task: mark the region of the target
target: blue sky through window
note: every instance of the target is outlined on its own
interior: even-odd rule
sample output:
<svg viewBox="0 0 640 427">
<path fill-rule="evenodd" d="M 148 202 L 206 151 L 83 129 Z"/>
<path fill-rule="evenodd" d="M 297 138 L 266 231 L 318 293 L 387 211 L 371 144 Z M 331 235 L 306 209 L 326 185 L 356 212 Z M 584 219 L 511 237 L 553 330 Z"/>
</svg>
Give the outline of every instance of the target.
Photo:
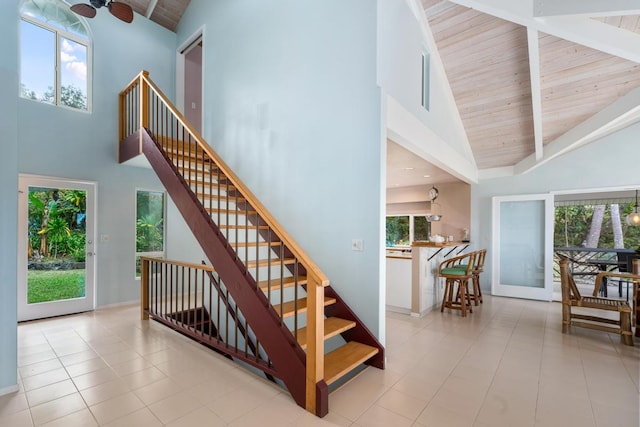
<svg viewBox="0 0 640 427">
<path fill-rule="evenodd" d="M 24 15 L 42 22 L 42 26 L 22 19 L 20 26 L 21 64 L 21 84 L 24 96 L 47 102 L 55 102 L 55 97 L 51 98 L 51 91 L 61 89 L 56 87 L 58 83 L 63 89 L 73 87 L 79 90 L 84 100 L 84 106 L 74 105 L 73 101 L 65 100 L 65 90 L 62 90 L 62 98 L 60 102 L 69 106 L 86 109 L 88 88 L 87 74 L 88 54 L 88 45 L 57 33 L 59 31 L 69 31 L 73 34 L 86 36 L 86 30 L 83 25 L 73 13 L 69 10 L 67 5 L 56 0 L 32 0 L 24 3 L 21 10 Z M 56 82 L 56 65 L 58 66 L 59 82 Z"/>
<path fill-rule="evenodd" d="M 55 33 L 27 22 L 21 20 L 21 82 L 27 90 L 34 91 L 38 99 L 41 99 L 49 87 L 55 87 Z"/>
</svg>

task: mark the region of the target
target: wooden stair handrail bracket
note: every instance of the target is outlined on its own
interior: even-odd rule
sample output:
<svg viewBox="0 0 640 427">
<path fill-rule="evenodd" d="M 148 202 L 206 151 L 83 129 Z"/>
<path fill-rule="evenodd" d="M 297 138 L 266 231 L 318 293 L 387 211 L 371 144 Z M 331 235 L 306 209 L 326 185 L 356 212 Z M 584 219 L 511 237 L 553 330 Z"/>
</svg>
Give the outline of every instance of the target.
<svg viewBox="0 0 640 427">
<path fill-rule="evenodd" d="M 345 304 L 329 286 L 329 279 L 229 167 L 186 120 L 149 77 L 148 71 L 142 71 L 119 94 L 119 147 L 118 158 L 121 163 L 144 154 L 188 224 L 219 277 L 225 282 L 237 305 L 242 306 L 246 319 L 261 324 L 253 328 L 256 334 L 267 334 L 265 323 L 273 326 L 276 336 L 261 337 L 265 352 L 269 348 L 277 354 L 269 357 L 275 368 L 273 373 L 287 376 L 276 365 L 289 369 L 288 365 L 303 366 L 304 374 L 300 378 L 302 386 L 299 390 L 298 379 L 281 377 L 297 403 L 316 415 L 324 416 L 328 409 L 328 388 L 325 376 L 325 339 L 338 333 L 349 342 L 349 337 L 362 337 L 367 346 L 375 346 L 376 357 L 366 362 L 378 367 L 384 367 L 384 348 L 351 311 L 348 318 L 358 320 L 355 324 L 356 332 L 325 330 L 325 319 L 332 311 L 324 307 L 329 301 L 341 307 Z M 275 305 L 271 303 L 271 285 L 274 281 L 271 276 L 272 256 L 279 262 L 280 280 L 280 288 L 293 284 L 295 292 L 293 331 L 284 324 L 285 301 Z M 149 318 L 149 291 L 141 284 L 141 317 Z M 142 260 L 142 281 L 150 281 L 148 260 Z M 300 328 L 297 323 L 298 313 L 306 313 L 306 327 Z M 299 330 L 305 341 L 306 354 L 297 339 Z M 306 292 L 306 299 L 297 297 L 298 287 Z M 266 269 L 267 280 L 259 279 L 260 269 Z M 249 229 L 258 239 L 248 241 Z M 255 249 L 255 259 L 249 257 L 249 248 Z M 338 308 L 339 312 L 348 312 L 343 308 Z M 261 286 L 267 288 L 267 297 Z M 247 293 L 246 286 L 254 291 Z"/>
</svg>

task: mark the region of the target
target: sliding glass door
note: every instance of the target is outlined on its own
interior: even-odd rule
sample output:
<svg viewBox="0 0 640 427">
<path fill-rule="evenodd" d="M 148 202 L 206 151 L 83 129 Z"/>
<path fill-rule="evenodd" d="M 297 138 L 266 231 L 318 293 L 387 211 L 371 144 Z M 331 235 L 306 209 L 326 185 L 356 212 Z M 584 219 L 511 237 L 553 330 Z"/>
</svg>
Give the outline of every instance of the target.
<svg viewBox="0 0 640 427">
<path fill-rule="evenodd" d="M 551 301 L 553 288 L 553 195 L 543 194 L 497 197 L 493 198 L 493 234 L 492 295 Z"/>
</svg>

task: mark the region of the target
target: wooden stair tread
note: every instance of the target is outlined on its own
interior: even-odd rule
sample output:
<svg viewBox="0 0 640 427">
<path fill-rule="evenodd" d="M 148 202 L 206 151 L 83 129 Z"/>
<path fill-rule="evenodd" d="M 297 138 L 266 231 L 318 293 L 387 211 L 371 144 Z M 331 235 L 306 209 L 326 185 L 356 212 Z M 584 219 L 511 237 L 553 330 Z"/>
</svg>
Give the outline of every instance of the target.
<svg viewBox="0 0 640 427">
<path fill-rule="evenodd" d="M 265 230 L 269 228 L 267 225 L 259 225 L 259 226 L 251 224 L 247 225 L 234 225 L 224 224 L 220 224 L 219 223 L 218 228 L 223 229 L 227 229 L 236 230 L 234 229 L 243 230 L 247 229 L 250 230 L 254 230 L 259 228 L 260 229 Z"/>
<path fill-rule="evenodd" d="M 246 199 L 240 196 L 235 196 L 211 194 L 202 192 L 193 192 L 195 193 L 197 198 L 200 199 L 205 199 L 224 200 L 228 200 L 232 202 L 238 201 L 239 202 L 246 202 Z"/>
<path fill-rule="evenodd" d="M 259 242 L 228 242 L 229 245 L 235 249 L 240 249 L 246 247 L 248 247 L 255 248 L 256 246 L 261 247 L 275 247 L 279 246 L 283 243 L 279 241 L 277 241 L 271 242 L 271 243 L 263 241 Z"/>
<path fill-rule="evenodd" d="M 225 182 L 219 182 L 216 180 L 211 181 L 207 180 L 208 174 L 204 176 L 201 175 L 193 177 L 187 176 L 183 176 L 184 180 L 190 184 L 195 185 L 204 185 L 212 187 L 220 187 L 227 188 L 231 190 L 236 189 L 235 185 Z"/>
<path fill-rule="evenodd" d="M 267 260 L 250 261 L 246 264 L 247 268 L 266 267 L 270 266 L 289 265 L 295 262 L 295 258 L 286 258 L 282 260 L 278 258 L 273 258 L 275 259 Z"/>
<path fill-rule="evenodd" d="M 252 215 L 256 215 L 257 212 L 254 210 L 237 210 L 218 208 L 211 208 L 205 207 L 205 210 L 209 213 L 213 215 L 218 213 L 225 214 L 226 214 L 228 211 L 230 215 L 236 215 L 241 216 Z"/>
<path fill-rule="evenodd" d="M 280 316 L 282 305 L 282 317 L 284 318 L 289 317 L 295 314 L 295 309 L 296 301 L 289 301 L 282 304 L 274 304 L 273 307 Z M 298 313 L 305 313 L 307 310 L 307 298 L 305 297 L 297 300 L 297 305 Z M 326 306 L 336 303 L 336 298 L 324 297 L 324 306 Z"/>
<path fill-rule="evenodd" d="M 356 326 L 356 322 L 351 320 L 344 319 L 335 317 L 330 317 L 325 319 L 324 320 L 324 339 L 326 340 Z M 307 348 L 307 328 L 303 327 L 297 331 L 297 339 L 302 348 L 305 349 Z"/>
<path fill-rule="evenodd" d="M 336 381 L 352 370 L 356 367 L 377 354 L 379 350 L 375 347 L 370 346 L 355 341 L 351 341 L 325 355 L 324 374 L 325 382 L 329 385 Z"/>
<path fill-rule="evenodd" d="M 269 281 L 267 280 L 258 282 L 258 285 L 261 290 L 265 292 L 268 291 L 270 285 L 272 290 L 279 290 L 281 286 L 285 288 L 296 286 L 296 283 L 293 276 L 283 278 L 281 279 L 273 279 Z M 298 278 L 297 285 L 303 285 L 307 283 L 307 277 L 300 275 Z M 281 242 L 274 242 L 279 244 Z"/>
</svg>

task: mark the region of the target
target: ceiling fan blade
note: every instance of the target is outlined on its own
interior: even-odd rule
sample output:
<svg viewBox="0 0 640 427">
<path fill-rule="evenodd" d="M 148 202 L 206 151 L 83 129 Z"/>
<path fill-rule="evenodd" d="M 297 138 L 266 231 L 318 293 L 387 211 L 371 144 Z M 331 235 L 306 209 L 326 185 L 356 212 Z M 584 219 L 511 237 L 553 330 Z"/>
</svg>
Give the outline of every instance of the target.
<svg viewBox="0 0 640 427">
<path fill-rule="evenodd" d="M 108 5 L 108 9 L 114 16 L 123 21 L 129 23 L 133 22 L 133 9 L 127 4 L 120 2 L 111 1 Z"/>
<path fill-rule="evenodd" d="M 81 3 L 79 4 L 71 5 L 70 10 L 77 14 L 88 18 L 92 18 L 96 16 L 96 9 L 92 6 L 87 4 L 83 4 Z"/>
</svg>

